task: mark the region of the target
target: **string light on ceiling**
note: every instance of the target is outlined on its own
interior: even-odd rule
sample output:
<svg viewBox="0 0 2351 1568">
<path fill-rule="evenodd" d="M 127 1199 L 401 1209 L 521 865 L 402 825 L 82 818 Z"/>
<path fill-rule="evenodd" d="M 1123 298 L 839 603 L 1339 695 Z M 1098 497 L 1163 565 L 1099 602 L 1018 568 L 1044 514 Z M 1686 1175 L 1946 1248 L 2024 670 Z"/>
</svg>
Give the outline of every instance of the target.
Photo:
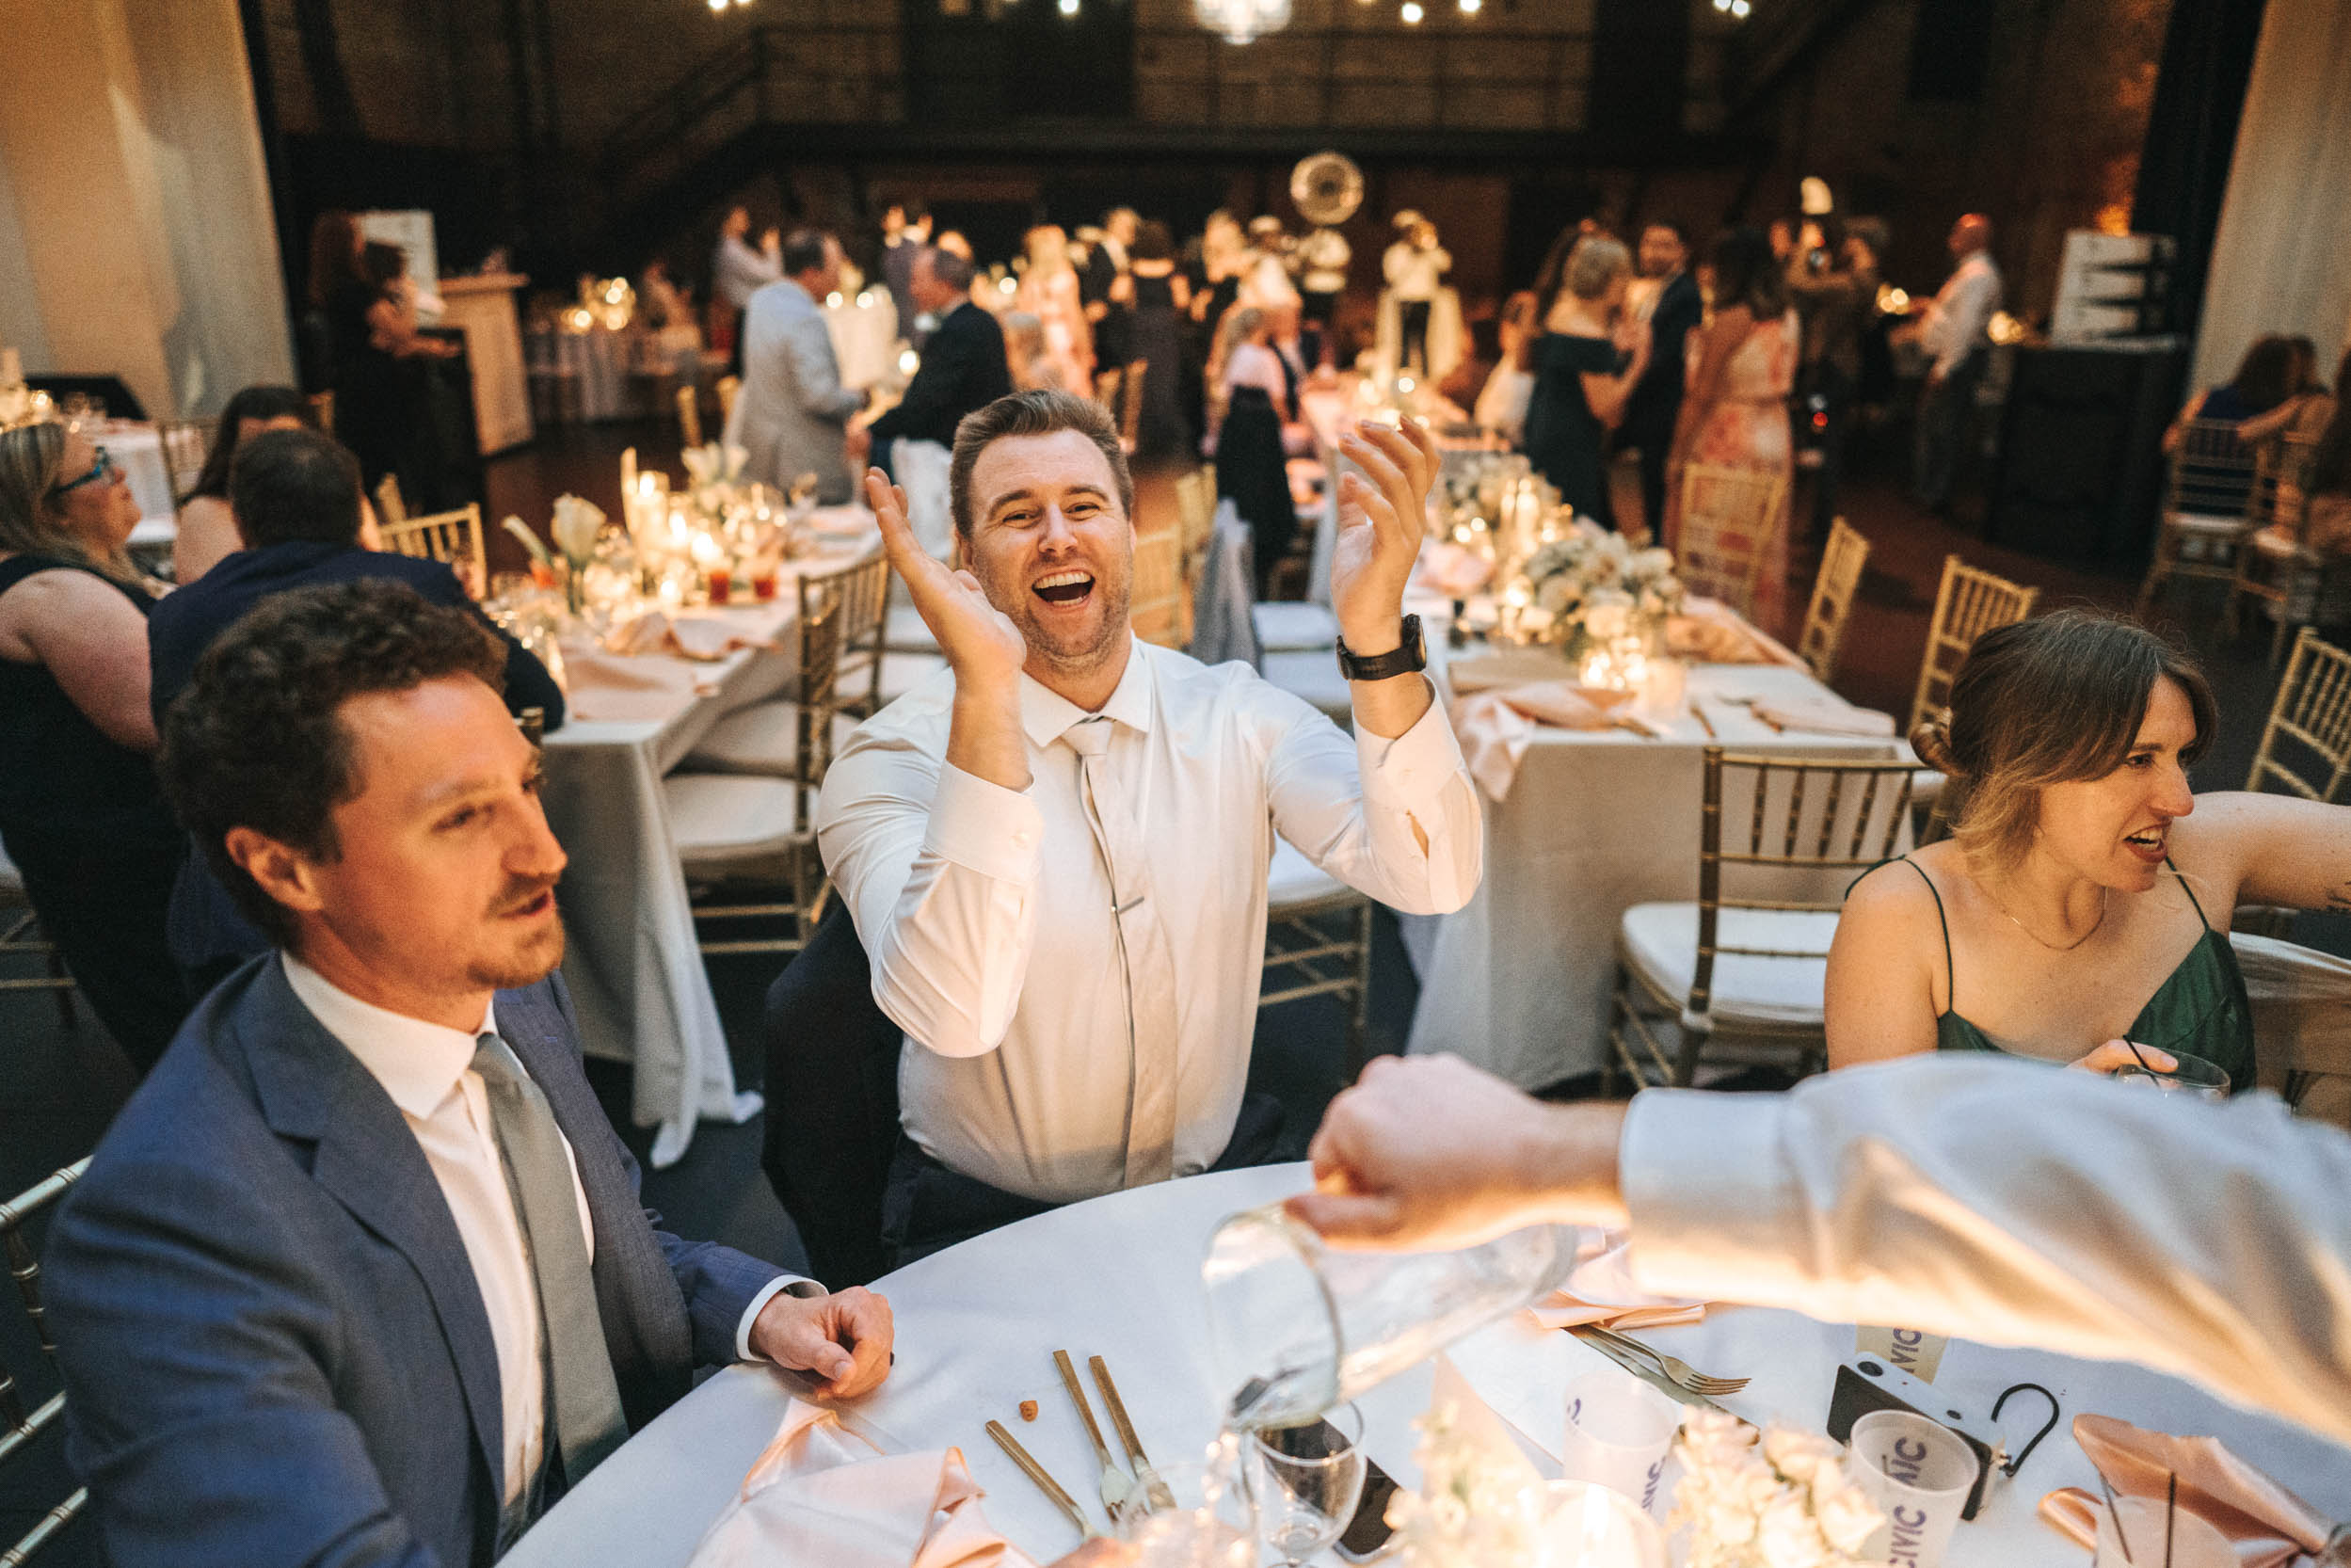
<svg viewBox="0 0 2351 1568">
<path fill-rule="evenodd" d="M 1193 0 L 1194 16 L 1199 24 L 1234 43 L 1243 43 L 1288 25 L 1292 13 L 1291 0 Z"/>
<path fill-rule="evenodd" d="M 1745 20 L 1750 16 L 1751 9 L 1751 0 L 1712 0 L 1714 9 L 1735 20 Z"/>
<path fill-rule="evenodd" d="M 1465 15 L 1477 15 L 1481 9 L 1482 0 L 1458 0 L 1459 10 Z"/>
<path fill-rule="evenodd" d="M 708 0 L 710 9 L 715 14 L 724 14 L 732 6 L 738 8 L 746 8 L 752 0 Z"/>
<path fill-rule="evenodd" d="M 1402 21 L 1409 25 L 1417 25 L 1423 21 L 1425 13 L 1418 0 L 1404 0 L 1399 14 Z"/>
</svg>

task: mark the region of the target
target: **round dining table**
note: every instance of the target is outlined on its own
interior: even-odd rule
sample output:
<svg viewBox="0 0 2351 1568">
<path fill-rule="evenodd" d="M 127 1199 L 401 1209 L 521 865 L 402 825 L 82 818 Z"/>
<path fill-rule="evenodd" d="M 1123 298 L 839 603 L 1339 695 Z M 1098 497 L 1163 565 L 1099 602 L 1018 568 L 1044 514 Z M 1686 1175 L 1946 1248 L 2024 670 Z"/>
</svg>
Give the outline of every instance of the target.
<svg viewBox="0 0 2351 1568">
<path fill-rule="evenodd" d="M 1308 1168 L 1295 1164 L 1205 1175 L 1078 1203 L 976 1238 L 876 1281 L 896 1314 L 896 1367 L 878 1392 L 842 1407 L 845 1424 L 890 1452 L 959 1447 L 983 1489 L 988 1520 L 1040 1563 L 1076 1547 L 1078 1532 L 985 1435 L 985 1422 L 999 1419 L 1105 1530 L 1096 1485 L 1100 1466 L 1053 1365 L 1054 1350 L 1069 1351 L 1114 1452 L 1118 1443 L 1082 1367 L 1093 1354 L 1104 1357 L 1149 1458 L 1160 1464 L 1199 1458 L 1217 1432 L 1218 1387 L 1198 1272 L 1208 1239 L 1223 1217 L 1306 1189 Z M 1954 1568 L 2080 1568 L 2089 1553 L 2037 1518 L 2039 1499 L 2057 1486 L 2098 1487 L 2098 1477 L 2070 1434 L 2073 1416 L 2096 1412 L 2171 1433 L 2211 1433 L 2330 1518 L 2351 1518 L 2351 1453 L 2300 1429 L 2230 1406 L 2182 1382 L 2136 1367 L 1953 1341 L 1934 1383 L 1981 1411 L 2007 1385 L 2035 1382 L 2056 1397 L 2062 1416 L 2012 1480 L 2001 1483 L 1976 1520 L 1959 1526 L 1945 1560 Z M 505 1568 L 671 1568 L 687 1563 L 776 1432 L 802 1378 L 742 1363 L 714 1374 L 612 1455 L 501 1560 Z M 1700 1323 L 1639 1331 L 1638 1337 L 1708 1372 L 1752 1381 L 1720 1403 L 1745 1419 L 1822 1429 L 1837 1364 L 1854 1352 L 1855 1329 L 1760 1307 L 1712 1307 Z M 1523 1312 L 1461 1340 L 1448 1354 L 1470 1384 L 1511 1427 L 1539 1470 L 1557 1476 L 1567 1384 L 1607 1361 L 1569 1333 L 1543 1330 Z M 1417 1485 L 1413 1423 L 1430 1402 L 1433 1368 L 1424 1363 L 1360 1399 L 1367 1454 L 1407 1489 Z M 2020 1394 L 2003 1414 L 2011 1453 L 2047 1418 L 2047 1402 Z"/>
</svg>

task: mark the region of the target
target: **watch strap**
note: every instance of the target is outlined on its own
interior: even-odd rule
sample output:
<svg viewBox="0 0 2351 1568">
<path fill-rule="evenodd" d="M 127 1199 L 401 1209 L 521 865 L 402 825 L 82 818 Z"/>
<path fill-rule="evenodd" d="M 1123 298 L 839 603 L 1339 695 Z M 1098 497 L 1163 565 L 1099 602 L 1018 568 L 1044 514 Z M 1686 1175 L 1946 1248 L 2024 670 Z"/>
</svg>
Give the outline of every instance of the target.
<svg viewBox="0 0 2351 1568">
<path fill-rule="evenodd" d="M 1378 656 L 1366 657 L 1353 654 L 1341 637 L 1337 640 L 1335 651 L 1341 674 L 1350 680 L 1375 681 L 1425 670 L 1427 659 L 1420 620 L 1416 615 L 1405 615 L 1400 622 L 1400 640 L 1398 648 Z"/>
</svg>

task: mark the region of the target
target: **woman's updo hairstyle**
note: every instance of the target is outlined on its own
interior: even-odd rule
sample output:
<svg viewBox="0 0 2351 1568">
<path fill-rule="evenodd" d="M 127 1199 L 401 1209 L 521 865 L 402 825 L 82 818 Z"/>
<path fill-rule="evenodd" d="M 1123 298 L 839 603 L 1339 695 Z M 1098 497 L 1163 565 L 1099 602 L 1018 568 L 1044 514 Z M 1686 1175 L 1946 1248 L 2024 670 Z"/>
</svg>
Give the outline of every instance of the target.
<svg viewBox="0 0 2351 1568">
<path fill-rule="evenodd" d="M 2168 678 L 2184 693 L 2193 711 L 2196 735 L 2182 756 L 2190 763 L 2206 749 L 2216 729 L 2216 708 L 2204 676 L 2183 653 L 2135 622 L 2096 611 L 2071 608 L 1987 632 L 1978 638 L 1954 678 L 1947 712 L 1918 726 L 1910 739 L 1921 760 L 1952 778 L 1954 836 L 1965 854 L 2005 866 L 2023 858 L 2038 830 L 2040 790 L 2051 784 L 2103 777 L 2123 764 L 2142 726 L 2157 680 Z"/>
</svg>

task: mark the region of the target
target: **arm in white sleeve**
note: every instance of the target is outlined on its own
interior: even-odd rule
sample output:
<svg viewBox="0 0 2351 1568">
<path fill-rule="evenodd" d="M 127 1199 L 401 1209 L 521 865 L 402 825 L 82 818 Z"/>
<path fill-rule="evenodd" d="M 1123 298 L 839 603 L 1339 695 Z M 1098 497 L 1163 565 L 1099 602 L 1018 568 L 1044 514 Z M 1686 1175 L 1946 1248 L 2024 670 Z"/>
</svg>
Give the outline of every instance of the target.
<svg viewBox="0 0 2351 1568">
<path fill-rule="evenodd" d="M 817 819 L 823 861 L 846 900 L 871 961 L 874 1000 L 911 1038 L 942 1056 L 974 1056 L 1000 1046 L 1017 1006 L 1033 939 L 1042 834 L 1042 815 L 1028 796 L 973 776 L 900 741 L 860 733 L 827 772 Z"/>
<path fill-rule="evenodd" d="M 2267 1095 L 2215 1107 L 2031 1064 L 1927 1057 L 1845 1069 L 1774 1096 L 1661 1090 L 1638 1096 L 1626 1116 L 1620 1163 L 1635 1271 L 1643 1288 L 1664 1294 L 1781 1306 L 1831 1321 L 1895 1323 L 1995 1344 L 2029 1345 L 2085 1357 L 2130 1360 L 2198 1382 L 2225 1397 L 2351 1442 L 2351 1137 L 2295 1118 Z"/>
<path fill-rule="evenodd" d="M 1274 828 L 1326 872 L 1405 914 L 1447 913 L 1465 905 L 1479 882 L 1482 864 L 1482 815 L 1478 797 L 1442 704 L 1436 701 L 1406 733 L 1389 740 L 1359 728 L 1351 739 L 1297 696 L 1265 684 L 1268 721 L 1278 727 L 1268 761 Z"/>
</svg>

